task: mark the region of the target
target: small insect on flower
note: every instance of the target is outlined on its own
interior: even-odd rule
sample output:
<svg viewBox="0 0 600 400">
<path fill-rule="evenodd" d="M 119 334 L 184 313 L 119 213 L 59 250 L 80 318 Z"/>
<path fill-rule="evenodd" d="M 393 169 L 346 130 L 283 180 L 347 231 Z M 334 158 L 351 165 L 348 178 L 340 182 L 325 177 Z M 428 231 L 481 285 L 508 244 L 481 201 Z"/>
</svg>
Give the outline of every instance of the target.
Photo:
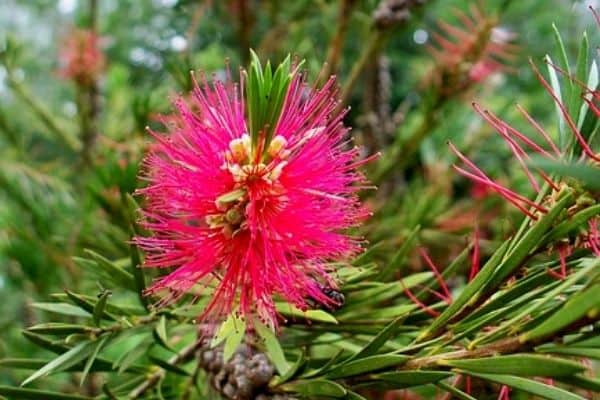
<svg viewBox="0 0 600 400">
<path fill-rule="evenodd" d="M 161 303 L 168 303 L 188 293 L 194 296 L 210 293 L 210 300 L 202 316 L 206 323 L 217 323 L 235 313 L 244 317 L 257 317 L 272 328 L 278 326 L 274 298 L 282 299 L 305 310 L 309 298 L 328 307 L 336 301 L 322 291 L 323 287 L 336 288 L 329 261 L 347 258 L 361 251 L 360 239 L 344 234 L 345 230 L 358 224 L 369 213 L 359 202 L 357 192 L 366 185 L 364 176 L 355 169 L 368 160 L 358 160 L 359 150 L 348 145 L 347 129 L 342 122 L 345 112 L 340 110 L 333 76 L 320 89 L 308 87 L 305 75 L 288 58 L 275 69 L 268 63 L 264 68 L 254 53 L 250 69 L 241 73 L 240 84 L 215 80 L 210 84 L 203 78 L 194 87 L 192 102 L 176 101 L 177 114 L 168 135 L 153 134 L 157 141 L 146 158 L 144 178 L 150 184 L 138 192 L 146 198 L 145 225 L 154 235 L 150 237 L 139 237 L 134 240 L 146 253 L 145 267 L 174 267 L 174 271 L 158 280 L 147 292 L 162 297 Z"/>
</svg>

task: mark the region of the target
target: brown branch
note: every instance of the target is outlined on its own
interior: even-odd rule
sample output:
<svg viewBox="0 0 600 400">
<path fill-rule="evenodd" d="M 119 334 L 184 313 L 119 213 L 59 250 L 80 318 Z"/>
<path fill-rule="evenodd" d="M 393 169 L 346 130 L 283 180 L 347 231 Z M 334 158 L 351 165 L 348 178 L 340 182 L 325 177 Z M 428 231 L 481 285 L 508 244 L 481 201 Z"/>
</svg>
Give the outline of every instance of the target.
<svg viewBox="0 0 600 400">
<path fill-rule="evenodd" d="M 250 43 L 250 38 L 253 25 L 253 18 L 251 12 L 251 7 L 249 7 L 249 0 L 237 0 L 236 4 L 238 15 L 238 40 L 240 48 L 240 60 L 243 65 L 248 65 L 250 53 L 249 52 L 251 44 Z"/>
<path fill-rule="evenodd" d="M 324 76 L 326 77 L 336 73 L 341 55 L 345 36 L 348 30 L 351 14 L 352 16 L 352 10 L 357 0 L 340 0 L 340 10 L 339 12 L 336 30 L 329 44 L 326 60 L 326 70 Z"/>
<path fill-rule="evenodd" d="M 400 369 L 405 370 L 414 370 L 438 366 L 439 361 L 444 360 L 468 359 L 490 357 L 507 353 L 512 353 L 520 349 L 528 348 L 531 344 L 525 344 L 520 341 L 518 337 L 507 338 L 472 350 L 463 350 L 421 357 L 413 359 L 404 364 Z"/>
</svg>

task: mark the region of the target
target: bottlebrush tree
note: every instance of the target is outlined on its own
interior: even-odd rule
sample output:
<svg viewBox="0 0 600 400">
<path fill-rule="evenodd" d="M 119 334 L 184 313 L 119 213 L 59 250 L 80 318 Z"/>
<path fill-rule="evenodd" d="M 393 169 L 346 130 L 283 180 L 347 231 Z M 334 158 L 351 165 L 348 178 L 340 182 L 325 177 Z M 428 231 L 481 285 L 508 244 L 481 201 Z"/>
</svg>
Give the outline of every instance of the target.
<svg viewBox="0 0 600 400">
<path fill-rule="evenodd" d="M 600 359 L 600 177 L 598 68 L 585 35 L 573 60 L 555 29 L 558 56 L 530 61 L 531 71 L 556 113 L 554 127 L 537 121 L 526 106 L 516 105 L 520 121 L 504 118 L 483 100 L 472 103 L 486 136 L 496 132 L 506 146 L 504 170 L 493 167 L 478 149 L 482 142 L 450 140 L 442 146 L 444 165 L 416 155 L 432 146 L 430 131 L 444 129 L 446 105 L 469 96 L 474 88 L 497 72 L 511 70 L 519 49 L 494 30 L 500 15 L 485 13 L 483 4 L 457 16 L 462 26 L 441 22 L 432 47 L 433 66 L 418 85 L 424 99 L 407 133 L 398 130 L 378 151 L 364 150 L 369 141 L 350 129 L 346 104 L 352 86 L 338 87 L 334 76 L 310 76 L 300 58 L 289 56 L 278 64 L 250 51 L 248 64 L 237 77 L 227 66 L 222 77 L 192 73 L 191 90 L 176 97 L 170 111 L 152 120 L 145 139 L 114 143 L 104 139 L 97 115 L 100 77 L 110 60 L 97 48 L 68 44 L 69 59 L 61 76 L 72 81 L 80 95 L 80 136 L 66 134 L 15 76 L 16 49 L 8 45 L 2 56 L 10 87 L 89 176 L 89 182 L 73 181 L 87 205 L 72 206 L 73 212 L 96 215 L 78 238 L 70 267 L 95 284 L 67 289 L 33 305 L 53 318 L 27 327 L 22 338 L 46 350 L 44 358 L 0 358 L 0 370 L 28 372 L 20 386 L 0 385 L 0 395 L 10 399 L 333 399 L 592 399 L 600 390 L 595 360 Z M 424 2 L 383 0 L 374 14 L 372 42 L 350 76 L 364 72 L 365 65 L 399 24 L 420 11 Z M 353 2 L 342 0 L 336 41 L 343 40 Z M 67 373 L 72 382 L 62 390 L 44 386 Z M 33 223 L 53 217 L 33 207 Z M 94 29 L 76 36 L 98 43 Z M 338 64 L 340 56 L 334 40 L 329 54 Z M 230 12 L 246 13 L 243 4 Z"/>
</svg>

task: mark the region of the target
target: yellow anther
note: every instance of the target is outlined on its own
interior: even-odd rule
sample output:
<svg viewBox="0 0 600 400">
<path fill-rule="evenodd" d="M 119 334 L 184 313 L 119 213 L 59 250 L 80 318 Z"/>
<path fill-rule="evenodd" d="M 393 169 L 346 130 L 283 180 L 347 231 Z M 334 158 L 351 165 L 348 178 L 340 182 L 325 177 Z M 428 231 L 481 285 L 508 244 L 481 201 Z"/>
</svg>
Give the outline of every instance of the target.
<svg viewBox="0 0 600 400">
<path fill-rule="evenodd" d="M 277 135 L 272 139 L 270 143 L 267 151 L 268 155 L 272 158 L 274 158 L 280 154 L 281 150 L 285 148 L 287 144 L 287 140 L 282 136 L 281 135 Z"/>
</svg>

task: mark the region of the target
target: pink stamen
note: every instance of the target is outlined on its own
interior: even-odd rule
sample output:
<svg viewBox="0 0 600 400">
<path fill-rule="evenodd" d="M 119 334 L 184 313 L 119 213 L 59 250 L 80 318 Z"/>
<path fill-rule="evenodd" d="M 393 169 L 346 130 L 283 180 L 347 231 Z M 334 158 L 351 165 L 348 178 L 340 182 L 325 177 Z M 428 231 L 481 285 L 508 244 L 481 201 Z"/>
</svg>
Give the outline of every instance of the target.
<svg viewBox="0 0 600 400">
<path fill-rule="evenodd" d="M 525 135 L 509 125 L 503 121 L 490 111 L 481 109 L 481 108 L 477 103 L 473 103 L 474 109 L 500 133 L 502 134 L 502 131 L 507 130 L 529 146 L 535 151 L 547 157 L 552 158 L 552 156 L 544 149 L 530 139 Z M 544 138 L 549 140 L 549 138 L 544 132 Z M 536 123 L 537 128 L 541 128 Z M 535 121 L 531 120 L 530 122 L 534 123 Z M 521 107 L 518 104 L 517 108 Z M 553 145 L 552 141 L 549 142 Z"/>
<path fill-rule="evenodd" d="M 411 301 L 415 304 L 421 309 L 426 312 L 433 317 L 436 317 L 440 315 L 440 313 L 430 308 L 418 299 L 405 285 L 403 281 L 400 281 L 401 286 L 402 285 L 404 292 Z"/>
<path fill-rule="evenodd" d="M 510 400 L 510 387 L 506 385 L 503 385 L 500 391 L 499 395 L 498 400 Z"/>
<path fill-rule="evenodd" d="M 537 217 L 529 211 L 517 201 L 518 199 L 518 195 L 511 191 L 496 183 L 492 181 L 487 178 L 483 178 L 479 176 L 473 174 L 453 164 L 454 169 L 461 174 L 469 178 L 485 185 L 489 187 L 493 190 L 497 192 L 519 209 L 522 212 L 533 220 L 537 220 Z"/>
<path fill-rule="evenodd" d="M 432 271 L 445 296 L 445 300 L 448 304 L 452 301 L 452 296 L 448 287 L 438 269 L 432 261 L 427 253 L 424 248 L 419 248 L 419 252 L 421 256 L 426 262 Z"/>
<path fill-rule="evenodd" d="M 521 113 L 528 121 L 542 136 L 552 149 L 557 157 L 558 157 L 562 154 L 556 145 L 545 131 L 539 124 L 521 105 L 517 104 L 516 107 Z"/>
<path fill-rule="evenodd" d="M 471 378 L 470 376 L 466 376 L 465 381 L 465 391 L 467 394 L 471 394 L 472 389 L 471 385 L 472 386 Z"/>
<path fill-rule="evenodd" d="M 575 123 L 563 104 L 558 97 L 550 85 L 545 79 L 542 75 L 539 70 L 535 65 L 531 59 L 530 64 L 537 78 L 554 100 L 555 104 L 559 107 L 564 118 L 572 132 L 575 134 L 576 138 L 579 143 L 585 154 L 593 160 L 600 162 L 600 157 L 597 156 L 590 147 L 577 128 Z"/>
<path fill-rule="evenodd" d="M 517 199 L 541 212 L 546 213 L 547 211 L 544 207 L 498 184 L 492 180 L 471 161 L 459 151 L 453 144 L 449 142 L 449 145 L 454 153 L 468 166 L 478 174 L 476 175 L 456 166 L 453 166 L 456 170 L 462 174 L 487 185 L 498 192 L 529 216 L 536 219 L 532 214 L 528 212 L 516 202 L 510 199 Z"/>
<path fill-rule="evenodd" d="M 439 293 L 439 292 L 422 285 L 419 285 L 419 287 L 421 287 L 427 292 L 431 294 L 440 300 L 447 302 L 447 297 L 443 294 Z"/>
</svg>

